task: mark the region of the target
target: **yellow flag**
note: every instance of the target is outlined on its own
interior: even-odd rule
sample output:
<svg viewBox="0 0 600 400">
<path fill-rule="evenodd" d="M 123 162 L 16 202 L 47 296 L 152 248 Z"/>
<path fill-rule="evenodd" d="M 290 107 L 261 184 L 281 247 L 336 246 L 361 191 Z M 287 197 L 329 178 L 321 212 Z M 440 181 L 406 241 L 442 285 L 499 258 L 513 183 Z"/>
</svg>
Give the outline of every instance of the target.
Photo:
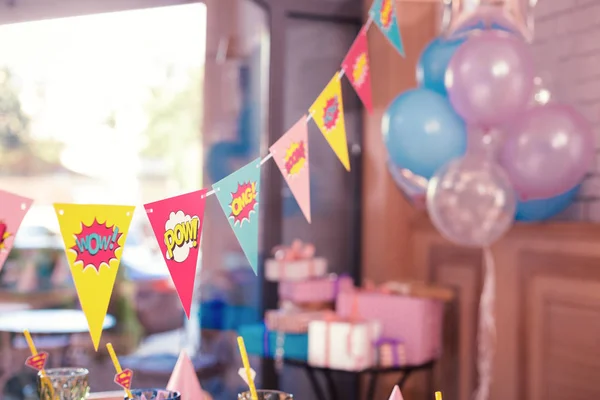
<svg viewBox="0 0 600 400">
<path fill-rule="evenodd" d="M 350 172 L 350 167 L 347 142 L 345 126 L 341 84 L 339 74 L 337 72 L 309 109 L 313 119 L 345 168 Z"/>
<path fill-rule="evenodd" d="M 129 226 L 134 212 L 134 206 L 97 205 L 55 204 L 55 208 L 65 246 L 66 254 L 74 282 L 83 311 L 86 316 L 92 341 L 96 350 L 98 350 L 104 322 L 107 312 Z"/>
</svg>

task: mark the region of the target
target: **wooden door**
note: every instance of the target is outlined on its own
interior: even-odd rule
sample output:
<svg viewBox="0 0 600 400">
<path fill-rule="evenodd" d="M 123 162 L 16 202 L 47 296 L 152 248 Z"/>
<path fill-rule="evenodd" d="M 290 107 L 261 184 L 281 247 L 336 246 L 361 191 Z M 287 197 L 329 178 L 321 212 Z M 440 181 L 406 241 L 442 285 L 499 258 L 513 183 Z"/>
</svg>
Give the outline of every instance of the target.
<svg viewBox="0 0 600 400">
<path fill-rule="evenodd" d="M 588 398 L 600 394 L 600 390 L 594 378 L 599 365 L 600 341 L 600 226 L 582 223 L 519 225 L 493 247 L 497 281 L 496 302 L 497 343 L 491 400 L 517 399 L 522 400 L 573 399 Z M 469 399 L 477 383 L 476 348 L 478 304 L 482 281 L 482 251 L 454 246 L 439 236 L 428 222 L 424 221 L 415 225 L 412 243 L 414 251 L 413 277 L 448 285 L 456 291 L 456 300 L 446 309 L 443 356 L 436 370 L 436 386 L 443 390 L 445 400 Z"/>
</svg>

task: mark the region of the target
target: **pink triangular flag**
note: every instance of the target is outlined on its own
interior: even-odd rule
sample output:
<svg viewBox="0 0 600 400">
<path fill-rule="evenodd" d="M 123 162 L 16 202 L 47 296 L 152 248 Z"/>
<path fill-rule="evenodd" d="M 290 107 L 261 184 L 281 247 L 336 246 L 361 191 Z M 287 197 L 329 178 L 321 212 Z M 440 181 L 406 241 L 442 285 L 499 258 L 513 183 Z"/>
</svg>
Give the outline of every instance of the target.
<svg viewBox="0 0 600 400">
<path fill-rule="evenodd" d="M 14 240 L 22 221 L 34 200 L 0 190 L 0 202 L 1 206 L 0 213 L 0 269 L 1 269 L 9 254 L 13 246 Z"/>
<path fill-rule="evenodd" d="M 194 366 L 192 362 L 185 352 L 181 352 L 177 362 L 167 385 L 166 390 L 177 391 L 181 394 L 181 399 L 191 399 L 204 400 L 204 393 L 197 376 Z"/>
<path fill-rule="evenodd" d="M 389 400 L 403 400 L 403 397 L 401 393 L 400 389 L 398 385 L 396 385 L 393 390 L 389 398 Z"/>
<path fill-rule="evenodd" d="M 177 292 L 185 312 L 189 320 L 193 294 L 205 208 L 206 188 L 197 191 L 147 204 L 145 206 L 146 211 Z"/>
<path fill-rule="evenodd" d="M 304 116 L 276 142 L 270 148 L 270 152 L 286 181 L 299 206 L 308 222 L 311 223 L 310 190 L 309 153 L 306 116 Z"/>
<path fill-rule="evenodd" d="M 342 63 L 342 68 L 345 74 L 369 113 L 372 111 L 371 78 L 368 51 L 367 31 L 368 27 L 365 25 L 361 30 L 352 45 Z"/>
</svg>

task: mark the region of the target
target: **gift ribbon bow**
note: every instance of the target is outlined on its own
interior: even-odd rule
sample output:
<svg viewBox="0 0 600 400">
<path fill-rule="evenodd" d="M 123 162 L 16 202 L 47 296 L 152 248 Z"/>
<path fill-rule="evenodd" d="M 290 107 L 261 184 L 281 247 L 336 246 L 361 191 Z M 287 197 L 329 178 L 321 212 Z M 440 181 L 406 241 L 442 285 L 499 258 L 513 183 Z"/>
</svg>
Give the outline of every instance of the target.
<svg viewBox="0 0 600 400">
<path fill-rule="evenodd" d="M 300 240 L 294 240 L 290 246 L 286 246 L 282 245 L 274 247 L 272 253 L 275 259 L 279 261 L 294 261 L 310 259 L 314 258 L 315 252 L 315 246 L 309 243 L 305 243 Z"/>
<path fill-rule="evenodd" d="M 383 284 L 378 286 L 373 283 L 372 281 L 366 280 L 363 286 L 362 290 L 366 292 L 375 293 L 387 294 L 391 294 L 394 292 L 391 289 L 388 284 Z"/>
</svg>

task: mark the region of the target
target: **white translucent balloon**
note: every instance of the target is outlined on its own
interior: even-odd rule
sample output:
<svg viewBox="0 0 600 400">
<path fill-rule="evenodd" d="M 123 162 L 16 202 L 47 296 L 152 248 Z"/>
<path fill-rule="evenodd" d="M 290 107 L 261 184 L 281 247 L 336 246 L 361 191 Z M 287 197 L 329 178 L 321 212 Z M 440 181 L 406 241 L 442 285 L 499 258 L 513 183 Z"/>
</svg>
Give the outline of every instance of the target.
<svg viewBox="0 0 600 400">
<path fill-rule="evenodd" d="M 453 242 L 460 245 L 475 247 L 481 247 L 488 246 L 506 233 L 513 223 L 516 209 L 516 197 L 510 181 L 501 167 L 487 157 L 478 154 L 474 154 L 452 161 L 438 171 L 430 180 L 427 192 L 427 208 L 432 222 L 444 237 Z"/>
</svg>

